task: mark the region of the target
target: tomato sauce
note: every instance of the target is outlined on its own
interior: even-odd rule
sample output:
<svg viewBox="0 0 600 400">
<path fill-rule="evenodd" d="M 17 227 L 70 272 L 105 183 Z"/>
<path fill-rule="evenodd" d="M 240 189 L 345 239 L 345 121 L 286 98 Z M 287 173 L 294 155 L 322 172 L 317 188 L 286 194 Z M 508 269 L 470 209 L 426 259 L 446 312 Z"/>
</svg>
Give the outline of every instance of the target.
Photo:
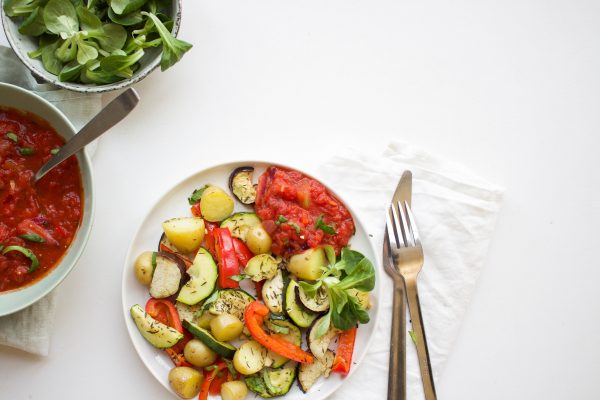
<svg viewBox="0 0 600 400">
<path fill-rule="evenodd" d="M 0 252 L 0 291 L 6 291 L 23 287 L 41 278 L 59 262 L 69 246 L 81 221 L 83 210 L 83 190 L 81 176 L 77 159 L 73 156 L 53 169 L 38 182 L 34 184 L 33 177 L 35 173 L 65 141 L 44 121 L 34 115 L 7 108 L 0 108 L 0 248 L 5 250 L 10 246 L 19 246 L 32 252 L 40 265 L 33 269 L 32 260 L 18 251 Z"/>
<path fill-rule="evenodd" d="M 338 255 L 355 231 L 355 225 L 351 215 L 343 203 L 327 190 L 323 184 L 297 171 L 274 166 L 270 166 L 259 178 L 255 206 L 256 211 L 273 241 L 271 250 L 276 255 L 281 255 L 287 257 L 305 250 L 327 244 L 332 245 Z"/>
</svg>

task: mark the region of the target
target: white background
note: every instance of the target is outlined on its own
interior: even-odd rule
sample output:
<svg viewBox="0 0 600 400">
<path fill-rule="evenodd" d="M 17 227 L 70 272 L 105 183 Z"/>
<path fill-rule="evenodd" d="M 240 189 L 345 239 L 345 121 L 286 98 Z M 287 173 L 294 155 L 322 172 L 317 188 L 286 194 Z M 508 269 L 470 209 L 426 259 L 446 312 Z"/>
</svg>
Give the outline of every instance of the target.
<svg viewBox="0 0 600 400">
<path fill-rule="evenodd" d="M 439 399 L 596 399 L 600 358 L 600 263 L 597 256 L 600 219 L 599 129 L 600 125 L 600 2 L 579 0 L 333 1 L 211 1 L 185 0 L 180 36 L 195 45 L 178 65 L 164 73 L 156 72 L 135 87 L 143 99 L 132 115 L 102 138 L 94 160 L 96 184 L 96 220 L 88 246 L 77 267 L 61 286 L 50 356 L 43 358 L 0 347 L 0 399 L 169 399 L 169 393 L 153 380 L 131 347 L 121 312 L 121 274 L 126 251 L 139 223 L 152 203 L 176 181 L 209 165 L 236 159 L 274 159 L 312 168 L 347 146 L 381 149 L 392 138 L 402 139 L 461 163 L 507 190 L 489 256 L 459 336 L 437 386 Z"/>
</svg>

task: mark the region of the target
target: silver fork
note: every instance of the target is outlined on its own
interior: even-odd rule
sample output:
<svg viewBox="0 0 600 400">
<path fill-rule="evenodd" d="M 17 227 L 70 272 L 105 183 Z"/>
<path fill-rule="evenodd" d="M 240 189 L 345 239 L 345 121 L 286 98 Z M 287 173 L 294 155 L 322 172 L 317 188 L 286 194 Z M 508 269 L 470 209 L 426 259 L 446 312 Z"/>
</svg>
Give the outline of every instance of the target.
<svg viewBox="0 0 600 400">
<path fill-rule="evenodd" d="M 414 217 L 408 203 L 393 202 L 386 214 L 387 218 L 387 233 L 390 246 L 390 251 L 389 255 L 404 281 L 407 298 L 416 345 L 424 391 L 426 400 L 433 400 L 437 399 L 433 378 L 419 300 L 417 286 L 417 277 L 422 268 L 424 261 L 423 250 Z"/>
</svg>

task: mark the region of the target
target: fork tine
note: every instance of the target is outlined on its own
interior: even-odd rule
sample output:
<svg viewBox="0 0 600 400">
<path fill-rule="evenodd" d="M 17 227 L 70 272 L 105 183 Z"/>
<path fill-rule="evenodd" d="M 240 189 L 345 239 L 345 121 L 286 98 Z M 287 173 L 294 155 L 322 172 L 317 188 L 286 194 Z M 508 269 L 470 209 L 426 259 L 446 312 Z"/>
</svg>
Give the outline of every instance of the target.
<svg viewBox="0 0 600 400">
<path fill-rule="evenodd" d="M 398 240 L 397 241 L 399 248 L 403 248 L 407 246 L 405 236 L 400 223 L 399 212 L 397 207 L 397 203 L 393 203 L 390 205 L 391 215 L 392 213 L 391 220 L 392 224 L 397 235 Z"/>
<path fill-rule="evenodd" d="M 403 238 L 407 246 L 411 247 L 415 245 L 413 237 L 411 233 L 410 228 L 408 224 L 408 220 L 405 213 L 403 205 L 399 202 L 397 202 L 397 206 L 400 214 L 400 219 L 398 223 L 402 225 Z"/>
<path fill-rule="evenodd" d="M 392 222 L 392 218 L 389 214 L 393 211 L 391 207 L 387 210 L 386 215 L 386 223 L 387 227 L 386 232 L 388 236 L 388 240 L 390 248 L 396 248 L 400 247 L 399 244 L 399 236 L 401 239 L 401 235 L 396 233 L 396 228 L 394 224 Z"/>
<path fill-rule="evenodd" d="M 413 214 L 409 205 L 405 202 L 405 205 L 408 217 L 408 222 L 416 245 L 420 245 L 421 244 L 416 222 Z"/>
</svg>

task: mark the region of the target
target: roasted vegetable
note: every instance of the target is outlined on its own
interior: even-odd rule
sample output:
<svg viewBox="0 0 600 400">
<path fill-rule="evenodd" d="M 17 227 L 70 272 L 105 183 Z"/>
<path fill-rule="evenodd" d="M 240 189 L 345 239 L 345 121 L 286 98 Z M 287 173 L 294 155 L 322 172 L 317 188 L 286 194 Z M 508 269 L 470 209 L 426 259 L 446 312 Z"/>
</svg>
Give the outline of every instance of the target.
<svg viewBox="0 0 600 400">
<path fill-rule="evenodd" d="M 320 248 L 312 248 L 291 257 L 287 266 L 288 271 L 297 276 L 298 278 L 311 281 L 319 279 L 323 273 L 323 267 L 327 266 L 328 262 L 323 248 L 319 247 Z"/>
<path fill-rule="evenodd" d="M 130 313 L 139 331 L 146 340 L 155 347 L 160 348 L 170 348 L 183 338 L 183 334 L 175 329 L 166 325 L 151 317 L 140 305 L 136 304 L 130 308 Z"/>
<path fill-rule="evenodd" d="M 259 224 L 250 228 L 247 233 L 246 238 L 246 243 L 249 249 L 255 254 L 269 253 L 271 251 L 272 239 L 261 224 Z"/>
<path fill-rule="evenodd" d="M 232 236 L 240 239 L 245 242 L 249 230 L 253 227 L 261 224 L 261 220 L 259 218 L 255 213 L 247 212 L 240 212 L 232 215 L 221 222 L 220 227 L 223 228 L 229 228 Z"/>
<path fill-rule="evenodd" d="M 316 290 L 314 297 L 308 296 L 304 291 L 300 285 L 297 292 L 298 296 L 298 302 L 304 307 L 308 310 L 314 312 L 323 312 L 328 310 L 330 305 L 329 298 L 326 289 L 322 286 Z"/>
<path fill-rule="evenodd" d="M 235 353 L 236 349 L 235 347 L 227 343 L 217 340 L 210 332 L 205 329 L 201 328 L 187 320 L 183 320 L 183 325 L 188 331 L 212 350 L 221 356 L 225 358 L 231 359 Z"/>
<path fill-rule="evenodd" d="M 152 279 L 155 261 L 155 256 L 154 252 L 147 251 L 140 254 L 136 259 L 134 265 L 134 269 L 136 277 L 140 283 L 146 286 L 150 285 Z"/>
<path fill-rule="evenodd" d="M 332 351 L 327 351 L 324 357 L 316 359 L 313 364 L 300 364 L 299 369 L 298 378 L 301 390 L 306 393 L 321 376 L 329 377 L 335 355 Z"/>
<path fill-rule="evenodd" d="M 203 342 L 198 339 L 192 339 L 185 345 L 184 352 L 185 359 L 191 364 L 197 367 L 205 367 L 212 364 L 216 361 L 217 357 L 217 353 L 210 348 Z"/>
<path fill-rule="evenodd" d="M 284 307 L 285 311 L 292 321 L 301 328 L 308 328 L 318 316 L 318 314 L 307 310 L 296 301 L 298 297 L 297 292 L 299 287 L 297 282 L 293 280 L 290 280 L 285 291 L 284 300 Z"/>
<path fill-rule="evenodd" d="M 202 215 L 207 221 L 216 222 L 222 221 L 232 213 L 234 208 L 234 202 L 232 198 L 220 188 L 215 186 L 210 186 L 205 189 L 201 196 L 200 207 Z"/>
<path fill-rule="evenodd" d="M 182 367 L 176 367 L 171 370 L 168 376 L 170 386 L 177 395 L 185 399 L 189 399 L 197 396 L 200 390 L 204 377 L 201 372 L 189 367 L 184 366 Z"/>
<path fill-rule="evenodd" d="M 248 304 L 250 304 L 254 299 L 252 296 L 243 290 L 239 289 L 223 289 L 212 295 L 205 303 L 205 307 L 211 314 L 216 315 L 227 313 L 233 315 L 242 321 L 244 312 Z"/>
<path fill-rule="evenodd" d="M 289 367 L 277 369 L 266 368 L 262 372 L 262 376 L 268 392 L 274 396 L 282 396 L 289 392 L 290 388 L 296 377 L 296 366 L 293 362 L 294 365 Z"/>
<path fill-rule="evenodd" d="M 331 340 L 338 335 L 340 331 L 331 325 L 325 334 L 318 336 L 317 331 L 320 323 L 326 323 L 329 321 L 324 321 L 328 316 L 323 316 L 315 321 L 311 327 L 308 333 L 307 338 L 308 345 L 311 352 L 316 358 L 323 358 L 328 350 Z"/>
<path fill-rule="evenodd" d="M 262 299 L 271 312 L 274 313 L 281 314 L 283 311 L 283 301 L 284 281 L 283 274 L 282 270 L 277 270 L 276 275 L 270 279 L 267 279 L 264 283 L 262 289 Z"/>
<path fill-rule="evenodd" d="M 267 349 L 255 341 L 251 340 L 242 344 L 233 357 L 233 365 L 238 372 L 244 375 L 250 375 L 259 371 L 264 367 L 267 354 Z"/>
<path fill-rule="evenodd" d="M 191 253 L 199 248 L 203 240 L 205 232 L 205 226 L 203 218 L 191 217 L 182 217 L 180 218 L 173 218 L 162 223 L 163 229 L 170 243 L 183 253 Z"/>
<path fill-rule="evenodd" d="M 238 199 L 241 203 L 249 205 L 254 203 L 256 198 L 256 186 L 252 184 L 252 179 L 254 168 L 250 166 L 244 166 L 235 169 L 230 175 L 229 180 L 229 186 L 232 192 Z"/>
<path fill-rule="evenodd" d="M 150 286 L 150 295 L 154 298 L 166 298 L 176 294 L 187 279 L 186 268 L 181 259 L 174 255 L 163 252 L 158 252 L 155 257 L 156 261 L 156 265 Z"/>
<path fill-rule="evenodd" d="M 208 251 L 201 247 L 197 253 L 191 266 L 186 270 L 190 278 L 188 282 L 181 288 L 177 300 L 189 305 L 193 305 L 198 303 L 203 300 L 211 294 L 216 286 L 217 276 L 217 267 L 212 257 Z"/>
<path fill-rule="evenodd" d="M 249 276 L 252 280 L 256 282 L 272 278 L 277 274 L 279 262 L 269 254 L 258 254 L 249 260 L 244 270 L 244 273 Z"/>
</svg>

